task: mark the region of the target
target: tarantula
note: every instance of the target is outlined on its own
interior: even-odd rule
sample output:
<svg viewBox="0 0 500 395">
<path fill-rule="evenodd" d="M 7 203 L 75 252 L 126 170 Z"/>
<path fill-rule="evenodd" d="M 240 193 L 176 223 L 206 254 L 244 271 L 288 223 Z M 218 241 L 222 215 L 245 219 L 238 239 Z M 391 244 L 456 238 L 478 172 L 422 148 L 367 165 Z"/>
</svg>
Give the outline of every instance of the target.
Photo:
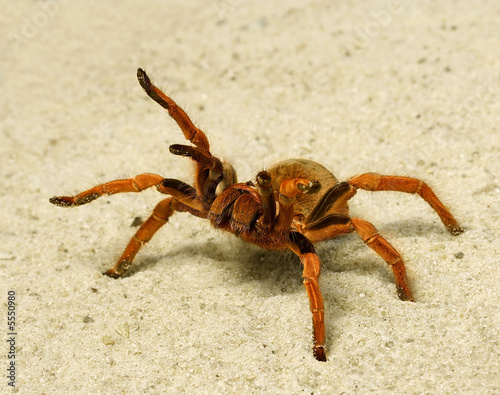
<svg viewBox="0 0 500 395">
<path fill-rule="evenodd" d="M 188 116 L 175 102 L 152 83 L 144 70 L 139 68 L 137 72 L 138 81 L 149 97 L 163 107 L 176 122 L 185 136 L 193 145 L 170 145 L 170 153 L 191 158 L 196 164 L 194 187 L 181 181 L 149 173 L 141 174 L 133 178 L 116 180 L 97 186 L 71 197 L 63 196 L 50 198 L 50 202 L 61 207 L 81 206 L 102 196 L 125 192 L 139 192 L 154 186 L 159 192 L 170 196 L 157 204 L 151 215 L 138 230 L 115 265 L 104 274 L 116 278 L 123 276 L 130 268 L 137 253 L 167 221 L 174 212 L 187 212 L 198 217 L 209 219 L 213 227 L 231 232 L 246 241 L 270 250 L 291 250 L 299 257 L 303 267 L 303 280 L 309 298 L 313 324 L 313 356 L 320 361 L 326 361 L 325 347 L 324 306 L 318 281 L 320 272 L 320 260 L 314 249 L 314 243 L 331 239 L 339 235 L 354 232 L 390 266 L 394 274 L 398 297 L 405 301 L 413 301 L 412 294 L 407 280 L 405 266 L 400 255 L 372 224 L 360 218 L 350 217 L 347 202 L 360 189 L 371 191 L 396 191 L 420 195 L 436 212 L 445 226 L 452 235 L 459 235 L 462 230 L 453 216 L 426 183 L 415 178 L 367 173 L 339 182 L 329 170 L 314 161 L 303 159 L 291 159 L 280 162 L 257 174 L 255 182 L 237 183 L 236 173 L 230 164 L 212 155 L 206 135 L 194 125 Z"/>
</svg>

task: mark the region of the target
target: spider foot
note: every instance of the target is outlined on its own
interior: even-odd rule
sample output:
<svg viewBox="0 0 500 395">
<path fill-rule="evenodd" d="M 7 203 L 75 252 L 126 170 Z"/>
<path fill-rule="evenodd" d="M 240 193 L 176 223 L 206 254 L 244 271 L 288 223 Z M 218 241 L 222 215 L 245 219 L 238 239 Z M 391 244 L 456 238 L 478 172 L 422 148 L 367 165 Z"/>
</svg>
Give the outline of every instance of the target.
<svg viewBox="0 0 500 395">
<path fill-rule="evenodd" d="M 137 78 L 142 88 L 147 92 L 149 92 L 151 89 L 152 84 L 151 81 L 144 70 L 142 68 L 138 68 L 137 73 Z"/>
<path fill-rule="evenodd" d="M 112 269 L 110 269 L 103 273 L 103 274 L 109 277 L 114 278 L 116 279 L 121 277 L 121 275 L 117 273 Z"/>
<path fill-rule="evenodd" d="M 196 160 L 195 156 L 197 152 L 195 147 L 185 145 L 177 144 L 172 144 L 174 145 L 170 145 L 169 150 L 172 154 L 181 156 L 190 157 L 191 157 Z"/>
<path fill-rule="evenodd" d="M 70 207 L 75 206 L 75 204 L 73 198 L 69 197 L 57 197 L 57 196 L 49 199 L 49 202 L 59 207 Z"/>
<path fill-rule="evenodd" d="M 414 301 L 410 290 L 408 288 L 397 285 L 397 287 L 396 285 L 398 297 L 403 301 L 408 301 L 412 302 Z"/>
<path fill-rule="evenodd" d="M 314 346 L 313 350 L 313 354 L 316 360 L 323 362 L 327 362 L 325 350 L 323 346 Z"/>
<path fill-rule="evenodd" d="M 120 261 L 112 268 L 103 273 L 105 275 L 116 279 L 122 277 L 128 270 L 131 266 L 132 265 L 132 261 L 125 259 Z"/>
<path fill-rule="evenodd" d="M 70 207 L 83 205 L 89 203 L 98 198 L 103 194 L 95 192 L 86 194 L 73 197 L 62 196 L 49 198 L 49 202 L 57 206 L 62 207 Z"/>
<path fill-rule="evenodd" d="M 459 235 L 463 232 L 465 230 L 458 225 L 449 225 L 447 228 L 450 233 L 455 236 Z"/>
</svg>

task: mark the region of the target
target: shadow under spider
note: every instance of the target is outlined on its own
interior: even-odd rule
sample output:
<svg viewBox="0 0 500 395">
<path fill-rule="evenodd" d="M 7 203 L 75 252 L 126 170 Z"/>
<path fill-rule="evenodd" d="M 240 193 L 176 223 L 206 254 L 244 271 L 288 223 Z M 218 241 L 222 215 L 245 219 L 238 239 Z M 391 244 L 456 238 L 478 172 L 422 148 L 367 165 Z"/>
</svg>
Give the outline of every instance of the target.
<svg viewBox="0 0 500 395">
<path fill-rule="evenodd" d="M 296 292 L 303 291 L 302 278 L 302 267 L 297 257 L 291 251 L 269 251 L 237 239 L 226 242 L 222 239 L 210 240 L 171 248 L 168 252 L 161 254 L 144 254 L 138 258 L 126 277 L 130 277 L 146 269 L 160 264 L 166 267 L 170 264 L 181 265 L 194 257 L 205 257 L 208 265 L 214 266 L 214 270 L 218 269 L 230 273 L 234 271 L 233 284 L 257 281 L 269 290 L 270 295 L 286 292 Z"/>
<path fill-rule="evenodd" d="M 182 265 L 184 261 L 196 256 L 207 258 L 214 267 L 229 272 L 234 271 L 234 284 L 257 281 L 269 291 L 269 295 L 302 292 L 302 266 L 296 256 L 289 251 L 269 251 L 247 243 L 241 240 L 220 237 L 214 239 L 172 248 L 163 254 L 145 254 L 139 257 L 126 277 L 132 276 L 158 264 L 165 265 L 171 264 Z M 354 234 L 348 234 L 314 245 L 322 262 L 322 274 L 330 272 L 338 273 L 353 272 L 368 276 L 375 275 L 385 282 L 389 283 L 394 282 L 394 278 L 386 263 L 375 254 Z M 437 224 L 422 220 L 400 220 L 387 223 L 380 228 L 383 235 L 391 234 L 400 238 L 409 237 L 427 237 L 431 234 L 442 235 L 442 230 Z M 355 257 L 351 256 L 352 251 L 362 250 L 366 249 L 366 253 L 361 252 L 361 257 L 357 251 Z M 323 292 L 328 293 L 335 292 L 324 285 Z M 411 256 L 407 256 L 403 249 L 402 254 L 411 263 Z"/>
</svg>

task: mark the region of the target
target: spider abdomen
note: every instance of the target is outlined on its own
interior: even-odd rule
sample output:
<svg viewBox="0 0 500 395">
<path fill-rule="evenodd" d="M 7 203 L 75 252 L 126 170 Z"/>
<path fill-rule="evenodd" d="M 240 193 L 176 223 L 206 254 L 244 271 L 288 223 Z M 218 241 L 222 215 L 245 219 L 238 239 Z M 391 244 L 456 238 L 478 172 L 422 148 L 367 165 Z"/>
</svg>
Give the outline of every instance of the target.
<svg viewBox="0 0 500 395">
<path fill-rule="evenodd" d="M 322 185 L 319 193 L 303 194 L 297 197 L 294 204 L 294 213 L 306 219 L 316 206 L 324 194 L 331 188 L 338 183 L 336 177 L 325 167 L 318 163 L 311 160 L 303 159 L 289 159 L 277 163 L 271 166 L 268 171 L 271 176 L 274 191 L 278 191 L 281 184 L 284 180 L 298 178 L 304 178 L 313 181 L 317 181 Z"/>
</svg>

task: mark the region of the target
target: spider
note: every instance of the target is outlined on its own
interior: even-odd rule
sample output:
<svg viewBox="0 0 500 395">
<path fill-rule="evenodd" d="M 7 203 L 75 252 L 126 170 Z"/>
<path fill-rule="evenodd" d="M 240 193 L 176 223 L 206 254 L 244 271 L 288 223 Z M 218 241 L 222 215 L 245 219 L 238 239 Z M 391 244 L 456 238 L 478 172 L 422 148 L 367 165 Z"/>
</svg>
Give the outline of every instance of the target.
<svg viewBox="0 0 500 395">
<path fill-rule="evenodd" d="M 193 145 L 170 145 L 171 154 L 192 158 L 196 166 L 194 187 L 179 180 L 148 173 L 141 174 L 133 178 L 116 180 L 99 185 L 73 196 L 51 197 L 50 202 L 56 206 L 69 207 L 84 205 L 102 196 L 125 192 L 139 192 L 155 186 L 159 192 L 170 196 L 157 204 L 151 215 L 137 231 L 114 266 L 104 273 L 113 278 L 122 277 L 130 268 L 137 253 L 169 219 L 174 212 L 187 212 L 197 217 L 209 219 L 212 226 L 232 233 L 244 240 L 270 250 L 290 250 L 298 256 L 303 266 L 303 280 L 309 300 L 313 324 L 313 355 L 319 361 L 326 361 L 325 342 L 324 305 L 319 283 L 320 260 L 314 248 L 315 243 L 331 239 L 339 235 L 354 232 L 388 264 L 393 271 L 398 295 L 402 301 L 413 301 L 402 257 L 371 223 L 360 218 L 350 217 L 347 201 L 355 195 L 358 189 L 373 191 L 396 191 L 420 195 L 436 212 L 445 226 L 452 235 L 459 235 L 463 230 L 449 211 L 425 182 L 415 178 L 367 173 L 356 176 L 340 183 L 332 173 L 323 166 L 313 161 L 305 159 L 291 159 L 282 161 L 257 174 L 255 182 L 237 183 L 235 170 L 230 164 L 212 155 L 206 134 L 194 125 L 188 116 L 175 102 L 152 83 L 145 71 L 139 68 L 137 72 L 138 81 L 149 97 L 162 106 L 177 123 L 184 135 Z"/>
</svg>

